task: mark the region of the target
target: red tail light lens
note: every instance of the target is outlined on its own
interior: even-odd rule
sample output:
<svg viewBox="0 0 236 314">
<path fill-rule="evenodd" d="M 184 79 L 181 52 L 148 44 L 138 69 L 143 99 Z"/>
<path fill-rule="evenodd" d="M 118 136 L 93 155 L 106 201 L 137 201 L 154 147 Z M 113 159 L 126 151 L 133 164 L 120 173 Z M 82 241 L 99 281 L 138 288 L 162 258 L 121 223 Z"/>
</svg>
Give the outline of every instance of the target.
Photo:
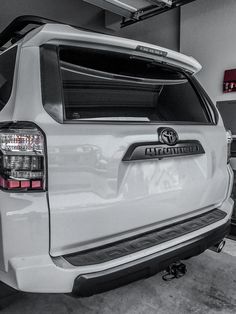
<svg viewBox="0 0 236 314">
<path fill-rule="evenodd" d="M 33 190 L 45 190 L 45 145 L 44 136 L 41 130 L 39 130 L 34 124 L 18 122 L 15 123 L 4 124 L 4 126 L 0 127 L 0 188 L 7 190 L 16 190 L 20 191 Z"/>
</svg>

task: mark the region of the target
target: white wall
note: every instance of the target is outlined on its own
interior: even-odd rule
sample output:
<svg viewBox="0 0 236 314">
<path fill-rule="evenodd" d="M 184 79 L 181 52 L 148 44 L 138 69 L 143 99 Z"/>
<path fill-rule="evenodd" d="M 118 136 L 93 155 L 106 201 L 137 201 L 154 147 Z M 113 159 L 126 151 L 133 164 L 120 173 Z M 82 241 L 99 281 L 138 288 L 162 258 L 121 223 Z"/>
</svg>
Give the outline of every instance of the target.
<svg viewBox="0 0 236 314">
<path fill-rule="evenodd" d="M 236 100 L 236 93 L 223 94 L 223 82 L 224 70 L 234 68 L 236 68 L 236 0 L 198 0 L 181 8 L 181 21 L 180 46 L 181 52 L 191 55 L 197 59 L 203 66 L 203 70 L 198 75 L 199 80 L 204 86 L 213 100 L 213 101 L 222 100 Z"/>
</svg>

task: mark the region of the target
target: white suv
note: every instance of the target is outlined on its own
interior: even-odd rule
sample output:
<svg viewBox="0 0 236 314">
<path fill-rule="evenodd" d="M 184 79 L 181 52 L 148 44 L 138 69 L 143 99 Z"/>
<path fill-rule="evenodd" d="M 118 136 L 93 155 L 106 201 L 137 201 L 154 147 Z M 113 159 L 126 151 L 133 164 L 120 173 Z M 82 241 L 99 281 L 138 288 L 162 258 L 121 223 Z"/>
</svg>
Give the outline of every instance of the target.
<svg viewBox="0 0 236 314">
<path fill-rule="evenodd" d="M 228 232 L 233 205 L 230 195 L 232 186 L 232 172 L 228 162 L 229 140 L 219 113 L 193 75 L 202 67 L 193 58 L 156 46 L 127 39 L 77 29 L 67 25 L 48 23 L 32 30 L 0 54 L 0 152 L 0 280 L 18 290 L 33 292 L 73 293 L 79 296 L 88 296 L 156 273 L 172 263 L 198 254 L 221 241 Z M 9 38 L 4 31 L 0 40 L 5 43 Z"/>
</svg>

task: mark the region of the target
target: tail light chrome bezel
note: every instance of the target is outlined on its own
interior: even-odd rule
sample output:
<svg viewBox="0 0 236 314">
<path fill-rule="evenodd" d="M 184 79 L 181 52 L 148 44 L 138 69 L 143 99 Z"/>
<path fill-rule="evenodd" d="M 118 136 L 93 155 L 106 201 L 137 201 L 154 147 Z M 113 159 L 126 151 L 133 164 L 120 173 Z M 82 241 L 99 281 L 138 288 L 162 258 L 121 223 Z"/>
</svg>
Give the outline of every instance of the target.
<svg viewBox="0 0 236 314">
<path fill-rule="evenodd" d="M 47 165 L 46 138 L 45 134 L 41 128 L 33 122 L 23 121 L 15 121 L 11 122 L 0 122 L 0 190 L 7 192 L 19 192 L 23 193 L 28 192 L 45 192 L 47 189 Z"/>
<path fill-rule="evenodd" d="M 226 132 L 227 142 L 227 164 L 231 163 L 230 162 L 231 154 L 231 145 L 233 141 L 233 138 L 231 130 L 227 130 Z"/>
</svg>

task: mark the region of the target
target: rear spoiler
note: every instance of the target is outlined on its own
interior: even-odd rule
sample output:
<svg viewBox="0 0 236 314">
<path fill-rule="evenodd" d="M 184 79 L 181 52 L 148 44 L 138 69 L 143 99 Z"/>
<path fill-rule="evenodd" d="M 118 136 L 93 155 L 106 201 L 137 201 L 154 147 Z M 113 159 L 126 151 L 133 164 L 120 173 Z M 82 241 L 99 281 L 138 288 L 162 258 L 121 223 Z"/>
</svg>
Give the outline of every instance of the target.
<svg viewBox="0 0 236 314">
<path fill-rule="evenodd" d="M 49 23 L 60 24 L 66 24 L 75 28 L 80 29 L 84 31 L 91 31 L 89 29 L 72 25 L 58 21 L 41 17 L 37 16 L 29 15 L 24 15 L 16 18 L 0 33 L 0 51 L 1 51 L 5 50 L 4 45 L 6 45 L 10 40 L 11 44 L 13 44 L 24 37 L 24 36 L 32 30 L 36 28 Z M 25 27 L 27 29 L 24 31 Z M 93 30 L 93 32 L 95 32 L 96 33 L 97 32 Z M 30 28 L 27 26 L 31 26 Z"/>
<path fill-rule="evenodd" d="M 194 59 L 177 52 L 154 45 L 133 40 L 119 37 L 97 32 L 89 29 L 75 26 L 36 16 L 20 16 L 7 26 L 0 35 L 0 50 L 4 50 L 5 46 L 9 41 L 13 44 L 21 39 L 34 29 L 39 28 L 39 30 L 34 32 L 33 36 L 28 36 L 24 43 L 24 47 L 31 46 L 40 46 L 54 40 L 64 41 L 65 40 L 79 41 L 83 40 L 84 44 L 89 43 L 97 44 L 109 47 L 113 47 L 132 51 L 134 55 L 138 54 L 139 56 L 153 59 L 158 61 L 167 63 L 172 66 L 176 66 L 185 70 L 192 74 L 200 71 L 201 65 Z"/>
</svg>

